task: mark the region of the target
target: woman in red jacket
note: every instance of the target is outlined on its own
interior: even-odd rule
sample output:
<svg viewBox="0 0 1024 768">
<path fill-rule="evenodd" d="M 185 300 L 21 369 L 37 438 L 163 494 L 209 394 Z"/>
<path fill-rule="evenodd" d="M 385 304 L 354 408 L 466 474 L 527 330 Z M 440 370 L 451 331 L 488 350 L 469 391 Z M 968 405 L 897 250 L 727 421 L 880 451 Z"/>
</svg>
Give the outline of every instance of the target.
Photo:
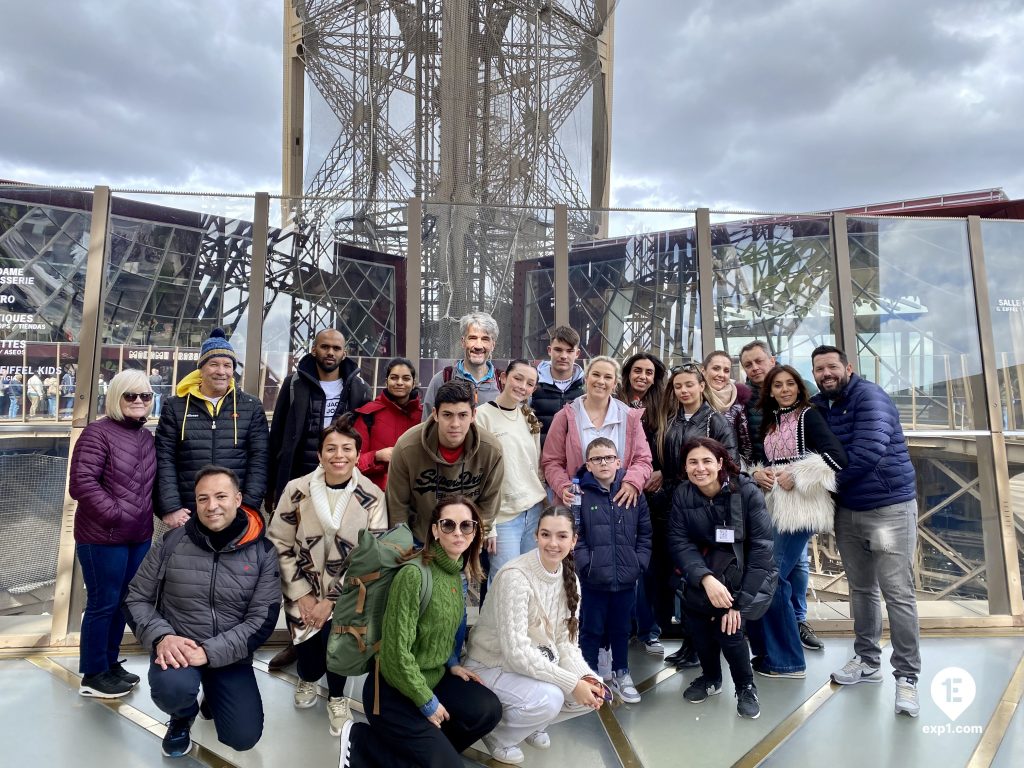
<svg viewBox="0 0 1024 768">
<path fill-rule="evenodd" d="M 363 447 L 358 464 L 358 470 L 383 490 L 386 486 L 392 449 L 400 436 L 421 422 L 422 404 L 416 386 L 416 371 L 411 361 L 397 356 L 389 361 L 386 370 L 386 389 L 373 400 L 357 409 L 358 418 L 354 426 L 362 438 Z"/>
</svg>

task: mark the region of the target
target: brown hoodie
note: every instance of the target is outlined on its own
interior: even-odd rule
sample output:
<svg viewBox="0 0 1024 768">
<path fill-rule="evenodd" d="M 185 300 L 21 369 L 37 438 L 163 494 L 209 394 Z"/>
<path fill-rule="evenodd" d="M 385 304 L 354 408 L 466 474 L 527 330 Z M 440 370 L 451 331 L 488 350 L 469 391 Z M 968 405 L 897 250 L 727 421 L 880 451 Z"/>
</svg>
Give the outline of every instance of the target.
<svg viewBox="0 0 1024 768">
<path fill-rule="evenodd" d="M 462 494 L 475 501 L 480 510 L 485 536 L 489 532 L 500 505 L 504 469 L 500 444 L 490 433 L 472 424 L 465 440 L 463 454 L 455 464 L 449 464 L 440 456 L 436 420 L 432 416 L 425 422 L 412 428 L 400 437 L 394 447 L 391 459 L 386 494 L 390 527 L 407 521 L 417 540 L 424 542 L 431 514 L 439 500 L 451 495 Z"/>
</svg>

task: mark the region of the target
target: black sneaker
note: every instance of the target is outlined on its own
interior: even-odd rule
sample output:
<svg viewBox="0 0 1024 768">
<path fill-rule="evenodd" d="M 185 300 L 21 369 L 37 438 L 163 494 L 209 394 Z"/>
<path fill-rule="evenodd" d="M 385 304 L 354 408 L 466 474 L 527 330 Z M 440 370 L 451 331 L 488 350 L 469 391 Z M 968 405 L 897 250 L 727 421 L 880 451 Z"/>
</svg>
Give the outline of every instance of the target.
<svg viewBox="0 0 1024 768">
<path fill-rule="evenodd" d="M 133 687 L 139 683 L 141 678 L 139 676 L 128 671 L 122 666 L 122 662 L 127 660 L 119 660 L 111 666 L 110 671 L 119 678 Z"/>
<path fill-rule="evenodd" d="M 162 752 L 165 757 L 173 758 L 185 756 L 191 749 L 192 743 L 190 736 L 190 730 L 193 720 L 189 718 L 172 718 L 169 723 L 167 731 L 162 741 Z"/>
<path fill-rule="evenodd" d="M 83 696 L 107 699 L 121 698 L 131 692 L 133 686 L 123 680 L 110 669 L 100 674 L 83 676 L 78 693 Z"/>
<path fill-rule="evenodd" d="M 804 622 L 799 622 L 799 635 L 801 644 L 805 649 L 814 650 L 823 650 L 824 644 L 817 636 L 808 623 Z"/>
<path fill-rule="evenodd" d="M 760 710 L 756 688 L 752 683 L 741 688 L 736 692 L 737 700 L 737 712 L 740 717 L 751 719 L 757 719 L 760 715 Z"/>
<path fill-rule="evenodd" d="M 712 681 L 702 675 L 694 679 L 689 686 L 684 692 L 683 696 L 686 701 L 696 704 L 704 702 L 710 695 L 718 695 L 721 691 L 721 681 Z"/>
</svg>

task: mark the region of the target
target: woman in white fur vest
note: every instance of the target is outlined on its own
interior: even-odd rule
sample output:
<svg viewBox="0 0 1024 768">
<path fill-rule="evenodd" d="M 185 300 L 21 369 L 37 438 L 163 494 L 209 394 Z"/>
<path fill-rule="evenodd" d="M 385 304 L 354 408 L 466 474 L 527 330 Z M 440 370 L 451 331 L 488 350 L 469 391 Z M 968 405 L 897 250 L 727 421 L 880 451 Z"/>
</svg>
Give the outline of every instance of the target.
<svg viewBox="0 0 1024 768">
<path fill-rule="evenodd" d="M 346 678 L 326 670 L 326 651 L 334 605 L 342 585 L 342 578 L 348 557 L 364 528 L 380 533 L 387 529 L 387 514 L 384 492 L 357 470 L 362 438 L 353 426 L 353 413 L 340 417 L 321 434 L 318 450 L 320 465 L 311 473 L 290 481 L 284 489 L 266 535 L 278 552 L 287 625 L 296 648 L 298 680 L 294 696 L 294 705 L 301 709 L 315 706 L 318 698 L 318 682 L 326 672 L 329 693 L 327 711 L 331 735 L 338 736 L 345 722 L 351 718 L 349 703 L 344 693 Z"/>
<path fill-rule="evenodd" d="M 751 474 L 764 493 L 774 529 L 774 552 L 779 571 L 779 583 L 769 610 L 761 620 L 751 623 L 749 630 L 755 673 L 768 677 L 805 678 L 806 666 L 799 628 L 793 605 L 793 576 L 813 534 L 833 531 L 835 474 L 847 465 L 847 454 L 821 415 L 810 403 L 805 383 L 796 369 L 784 364 L 773 368 L 764 379 L 759 406 L 765 414 L 762 429 L 766 464 L 755 465 Z"/>
<path fill-rule="evenodd" d="M 503 719 L 483 740 L 495 761 L 516 765 L 525 759 L 520 742 L 542 749 L 551 745 L 546 729 L 553 722 L 597 709 L 610 693 L 584 661 L 578 643 L 580 589 L 572 555 L 577 539 L 573 513 L 563 506 L 543 510 L 536 532 L 538 548 L 510 560 L 495 576 L 477 623 L 469 634 L 466 666 L 502 701 Z"/>
</svg>

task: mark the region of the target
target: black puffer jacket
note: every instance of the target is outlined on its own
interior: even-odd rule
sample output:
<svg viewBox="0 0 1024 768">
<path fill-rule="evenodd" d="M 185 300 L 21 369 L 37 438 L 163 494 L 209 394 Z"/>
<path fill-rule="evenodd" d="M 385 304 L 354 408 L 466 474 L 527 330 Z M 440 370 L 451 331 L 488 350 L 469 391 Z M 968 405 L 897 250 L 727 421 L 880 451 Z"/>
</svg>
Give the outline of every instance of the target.
<svg viewBox="0 0 1024 768">
<path fill-rule="evenodd" d="M 733 549 L 732 544 L 716 544 L 716 527 L 731 519 L 731 496 L 738 484 L 742 502 L 744 528 L 743 549 L 745 563 L 740 591 L 733 595 L 733 605 L 743 616 L 756 603 L 770 602 L 777 578 L 777 566 L 774 559 L 772 526 L 763 495 L 754 482 L 744 474 L 730 479 L 713 499 L 706 497 L 686 479 L 675 490 L 670 515 L 668 541 L 674 565 L 687 584 L 687 588 L 702 589 L 701 579 L 712 572 L 706 564 L 705 555 L 711 548 Z"/>
<path fill-rule="evenodd" d="M 173 634 L 189 638 L 202 645 L 212 667 L 222 667 L 248 658 L 271 634 L 276 624 L 281 602 L 280 572 L 275 547 L 264 537 L 264 525 L 259 514 L 238 510 L 249 519 L 243 532 L 219 552 L 215 551 L 193 517 L 180 529 L 174 529 L 165 534 L 162 545 L 149 551 L 132 581 L 124 605 L 126 617 L 142 647 L 152 651 L 163 636 Z M 164 554 L 165 545 L 173 548 Z"/>
<path fill-rule="evenodd" d="M 689 419 L 685 419 L 681 408 L 676 418 L 666 424 L 666 431 L 662 444 L 661 459 L 665 488 L 673 489 L 683 476 L 681 450 L 688 439 L 699 437 L 709 437 L 723 444 L 735 462 L 739 464 L 739 457 L 736 432 L 725 417 L 713 409 L 707 402 L 703 402 L 698 410 Z"/>
<path fill-rule="evenodd" d="M 584 394 L 584 378 L 583 369 L 578 365 L 574 365 L 572 381 L 568 389 L 563 392 L 553 382 L 550 371 L 550 361 L 544 361 L 537 365 L 538 373 L 538 384 L 530 400 L 530 406 L 536 414 L 542 425 L 541 438 L 542 445 L 550 427 L 555 414 L 578 397 Z"/>
<path fill-rule="evenodd" d="M 319 465 L 317 446 L 322 431 L 326 396 L 320 384 L 315 357 L 308 353 L 300 360 L 295 373 L 286 377 L 282 383 L 271 422 L 270 443 L 270 454 L 274 462 L 274 469 L 269 479 L 267 498 L 275 506 L 279 495 L 289 480 L 306 475 Z M 339 366 L 340 375 L 344 383 L 337 415 L 356 410 L 373 399 L 372 391 L 363 379 L 354 361 L 346 357 Z"/>
<path fill-rule="evenodd" d="M 207 401 L 195 396 L 191 373 L 178 386 L 178 396 L 165 400 L 156 431 L 157 475 L 155 514 L 160 517 L 185 507 L 195 512 L 194 477 L 198 470 L 211 463 L 233 470 L 239 478 L 244 504 L 254 509 L 260 509 L 266 490 L 269 455 L 267 422 L 262 403 L 256 398 L 236 388 L 226 394 L 219 402 L 216 416 L 211 416 Z"/>
</svg>

